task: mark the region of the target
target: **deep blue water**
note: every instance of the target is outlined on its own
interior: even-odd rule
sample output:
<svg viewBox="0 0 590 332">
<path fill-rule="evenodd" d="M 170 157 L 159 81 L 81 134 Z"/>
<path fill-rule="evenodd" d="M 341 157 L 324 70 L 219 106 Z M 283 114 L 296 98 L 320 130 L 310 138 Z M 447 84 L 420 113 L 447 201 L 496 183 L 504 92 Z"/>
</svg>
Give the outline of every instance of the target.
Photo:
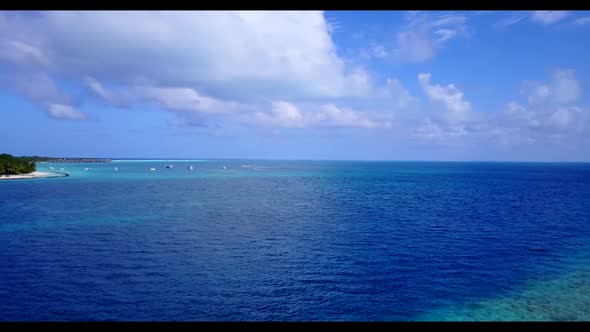
<svg viewBox="0 0 590 332">
<path fill-rule="evenodd" d="M 378 162 L 259 161 L 119 161 L 103 164 L 38 164 L 38 171 L 64 167 L 71 177 L 45 179 L 0 181 L 0 320 L 93 320 L 320 321 L 429 320 L 459 319 L 590 320 L 590 258 L 590 164 L 541 163 Z M 241 164 L 257 164 L 256 168 L 244 168 Z M 541 304 L 526 306 L 517 301 Z M 519 317 L 511 316 L 519 306 Z"/>
</svg>

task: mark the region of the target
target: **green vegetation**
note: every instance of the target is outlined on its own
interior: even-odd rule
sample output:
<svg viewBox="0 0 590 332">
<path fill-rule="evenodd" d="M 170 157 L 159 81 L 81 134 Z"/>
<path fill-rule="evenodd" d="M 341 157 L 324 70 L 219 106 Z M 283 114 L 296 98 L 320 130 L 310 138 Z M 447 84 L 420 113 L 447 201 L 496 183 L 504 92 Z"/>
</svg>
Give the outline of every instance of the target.
<svg viewBox="0 0 590 332">
<path fill-rule="evenodd" d="M 14 157 L 9 154 L 0 154 L 0 175 L 17 175 L 30 173 L 36 171 L 36 166 L 34 161 L 28 158 L 22 158 Z"/>
</svg>

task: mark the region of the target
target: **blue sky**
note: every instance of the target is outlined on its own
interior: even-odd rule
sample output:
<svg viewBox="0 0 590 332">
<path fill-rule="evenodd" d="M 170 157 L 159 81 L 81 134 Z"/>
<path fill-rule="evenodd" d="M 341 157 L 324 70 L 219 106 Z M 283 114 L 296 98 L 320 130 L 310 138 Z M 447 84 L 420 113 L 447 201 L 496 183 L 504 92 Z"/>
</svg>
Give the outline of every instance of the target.
<svg viewBox="0 0 590 332">
<path fill-rule="evenodd" d="M 587 88 L 590 84 L 590 12 L 474 11 L 434 12 L 371 11 L 283 12 L 0 12 L 0 151 L 18 155 L 112 157 L 427 160 L 590 161 L 590 113 Z"/>
</svg>

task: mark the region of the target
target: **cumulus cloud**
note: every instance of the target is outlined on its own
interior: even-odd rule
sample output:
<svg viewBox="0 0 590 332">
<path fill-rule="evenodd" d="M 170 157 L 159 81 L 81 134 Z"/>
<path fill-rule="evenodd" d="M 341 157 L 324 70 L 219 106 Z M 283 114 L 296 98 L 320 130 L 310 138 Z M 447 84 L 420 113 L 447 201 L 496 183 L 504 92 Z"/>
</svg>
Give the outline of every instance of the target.
<svg viewBox="0 0 590 332">
<path fill-rule="evenodd" d="M 434 57 L 439 49 L 446 43 L 452 39 L 460 35 L 465 35 L 467 31 L 466 26 L 466 17 L 462 15 L 453 15 L 455 14 L 433 16 L 418 14 L 411 14 L 406 28 L 396 34 L 396 46 L 393 51 L 393 55 L 398 61 L 413 62 L 423 62 Z"/>
<path fill-rule="evenodd" d="M 258 112 L 254 115 L 255 121 L 263 125 L 269 125 L 283 127 L 290 127 L 301 128 L 306 125 L 302 112 L 293 104 L 285 101 L 277 101 L 272 103 L 271 113 Z"/>
<path fill-rule="evenodd" d="M 550 125 L 557 128 L 562 129 L 567 129 L 573 127 L 578 130 L 583 129 L 579 125 L 583 125 L 583 122 L 577 122 L 577 118 L 578 120 L 582 114 L 581 108 L 577 107 L 559 107 L 558 109 L 551 113 L 549 120 Z"/>
<path fill-rule="evenodd" d="M 219 100 L 202 94 L 194 89 L 186 87 L 165 87 L 143 86 L 139 86 L 134 88 L 138 96 L 149 101 L 155 102 L 165 109 L 176 111 L 183 111 L 205 113 L 215 114 L 216 113 L 226 113 L 241 109 L 237 102 Z"/>
<path fill-rule="evenodd" d="M 369 78 L 362 68 L 347 66 L 337 53 L 322 12 L 289 12 L 255 11 L 237 12 L 177 11 L 157 12 L 62 11 L 39 13 L 34 19 L 24 14 L 0 14 L 0 38 L 11 44 L 2 48 L 5 59 L 19 59 L 18 54 L 25 54 L 39 62 L 52 63 L 56 72 L 66 75 L 89 76 L 102 81 L 126 81 L 145 76 L 161 85 L 191 86 L 230 98 L 246 98 L 250 96 L 264 94 L 268 97 L 285 97 L 280 94 L 286 91 L 294 97 L 307 97 L 322 98 L 366 95 L 370 89 Z M 29 41 L 27 45 L 6 40 L 14 38 L 8 31 L 16 33 L 20 38 Z"/>
<path fill-rule="evenodd" d="M 523 92 L 527 97 L 529 104 L 535 104 L 549 103 L 558 104 L 566 104 L 578 101 L 581 97 L 581 86 L 575 75 L 575 71 L 571 69 L 557 68 L 552 73 L 552 80 L 548 83 L 542 83 L 534 81 L 526 81 L 523 85 Z"/>
<path fill-rule="evenodd" d="M 467 112 L 471 110 L 471 104 L 467 101 L 463 100 L 463 92 L 457 88 L 454 84 L 448 84 L 446 87 L 439 84 L 431 84 L 430 81 L 431 73 L 421 73 L 417 75 L 420 82 L 420 85 L 430 100 L 443 104 L 447 110 L 451 111 L 451 115 L 459 120 Z"/>
<path fill-rule="evenodd" d="M 523 91 L 527 97 L 528 105 L 522 105 L 514 101 L 508 103 L 505 108 L 503 125 L 512 128 L 528 129 L 539 133 L 552 132 L 580 132 L 584 130 L 588 117 L 582 108 L 573 104 L 581 99 L 581 87 L 572 69 L 558 68 L 552 72 L 552 80 L 548 83 L 530 82 L 525 82 Z"/>
<path fill-rule="evenodd" d="M 550 97 L 551 93 L 550 89 L 547 85 L 535 83 L 530 82 L 527 88 L 528 92 L 528 102 L 531 104 L 536 104 L 541 103 L 545 101 Z"/>
<path fill-rule="evenodd" d="M 386 86 L 388 94 L 393 101 L 394 104 L 400 109 L 406 109 L 418 100 L 413 96 L 410 93 L 399 79 L 394 78 L 392 79 L 387 79 L 387 83 Z"/>
<path fill-rule="evenodd" d="M 314 123 L 324 124 L 329 126 L 342 127 L 356 127 L 367 128 L 390 127 L 391 123 L 386 121 L 386 122 L 379 123 L 371 119 L 366 115 L 359 112 L 356 112 L 351 109 L 338 107 L 332 104 L 327 104 L 321 106 L 321 111 L 319 112 L 312 118 Z"/>
<path fill-rule="evenodd" d="M 565 103 L 574 102 L 579 100 L 581 95 L 581 88 L 579 83 L 575 76 L 575 71 L 571 69 L 556 69 L 553 74 L 552 90 L 552 94 L 556 103 Z"/>
<path fill-rule="evenodd" d="M 372 118 L 367 114 L 347 108 L 339 107 L 333 104 L 314 105 L 310 106 L 304 111 L 294 104 L 286 101 L 274 101 L 272 105 L 270 112 L 257 112 L 250 116 L 244 118 L 244 122 L 257 125 L 261 125 L 269 127 L 299 128 L 320 127 L 325 127 L 376 128 L 391 128 L 391 121 L 378 121 Z"/>
<path fill-rule="evenodd" d="M 414 130 L 413 135 L 416 138 L 426 140 L 432 143 L 448 143 L 449 140 L 455 139 L 463 137 L 470 135 L 470 133 L 465 126 L 460 125 L 456 126 L 445 126 L 435 122 L 430 119 L 427 119 L 424 124 L 419 126 Z"/>
<path fill-rule="evenodd" d="M 420 73 L 418 76 L 419 83 L 425 94 L 434 106 L 440 105 L 442 109 L 434 107 L 432 111 L 424 113 L 422 119 L 418 118 L 414 121 L 415 125 L 411 135 L 415 138 L 428 142 L 428 144 L 459 145 L 464 144 L 467 137 L 473 138 L 488 134 L 493 128 L 492 124 L 493 120 L 489 114 L 483 114 L 473 111 L 471 103 L 464 98 L 464 93 L 452 83 L 446 85 L 436 84 L 431 82 L 432 75 L 429 73 Z"/>
<path fill-rule="evenodd" d="M 584 129 L 586 118 L 584 113 L 580 107 L 574 106 L 565 106 L 553 107 L 545 105 L 532 105 L 524 106 L 512 101 L 507 104 L 505 112 L 505 120 L 502 125 L 509 128 L 523 128 L 539 132 L 554 131 L 581 131 Z"/>
<path fill-rule="evenodd" d="M 535 22 L 540 24 L 547 25 L 553 24 L 565 18 L 570 14 L 566 11 L 534 11 L 531 15 L 531 20 Z"/>
<path fill-rule="evenodd" d="M 362 67 L 346 61 L 338 53 L 331 36 L 340 24 L 335 21 L 327 22 L 323 12 L 313 11 L 296 12 L 248 11 L 244 12 L 174 11 L 160 12 L 138 11 L 131 12 L 89 11 L 48 11 L 31 14 L 18 12 L 0 13 L 0 66 L 16 77 L 26 73 L 45 76 L 29 85 L 22 84 L 17 87 L 20 93 L 38 103 L 55 118 L 70 119 L 82 119 L 72 101 L 59 86 L 65 81 L 85 86 L 88 91 L 103 102 L 116 107 L 127 107 L 135 103 L 150 102 L 163 109 L 182 114 L 202 114 L 199 119 L 209 116 L 225 116 L 232 119 L 232 114 L 253 113 L 272 101 L 291 100 L 319 105 L 329 103 L 340 98 L 363 98 L 375 96 L 376 88 L 370 76 Z M 338 114 L 324 109 L 325 123 L 344 124 L 347 113 Z M 288 112 L 284 105 L 274 107 L 275 113 L 261 112 L 282 123 L 288 123 L 281 112 Z M 69 105 L 72 111 L 68 112 L 48 105 Z M 375 48 L 375 53 L 385 57 L 388 50 Z M 371 126 L 360 117 L 356 126 Z M 306 125 L 311 121 L 306 111 Z M 400 103 L 406 98 L 401 92 Z"/>
</svg>

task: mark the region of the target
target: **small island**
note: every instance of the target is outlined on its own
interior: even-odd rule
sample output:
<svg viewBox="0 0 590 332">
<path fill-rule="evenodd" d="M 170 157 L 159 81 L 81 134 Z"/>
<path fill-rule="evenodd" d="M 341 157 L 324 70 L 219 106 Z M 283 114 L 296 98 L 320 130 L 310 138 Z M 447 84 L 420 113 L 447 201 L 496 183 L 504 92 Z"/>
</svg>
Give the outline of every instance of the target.
<svg viewBox="0 0 590 332">
<path fill-rule="evenodd" d="M 40 162 L 63 163 L 101 163 L 112 162 L 112 159 L 104 158 L 58 158 L 50 157 L 28 156 L 22 157 L 23 158 L 37 163 Z"/>
<path fill-rule="evenodd" d="M 9 154 L 0 154 L 0 180 L 15 179 L 30 179 L 35 178 L 58 177 L 68 176 L 68 173 L 48 172 L 40 172 L 36 171 L 36 160 L 29 157 L 15 157 Z"/>
</svg>

